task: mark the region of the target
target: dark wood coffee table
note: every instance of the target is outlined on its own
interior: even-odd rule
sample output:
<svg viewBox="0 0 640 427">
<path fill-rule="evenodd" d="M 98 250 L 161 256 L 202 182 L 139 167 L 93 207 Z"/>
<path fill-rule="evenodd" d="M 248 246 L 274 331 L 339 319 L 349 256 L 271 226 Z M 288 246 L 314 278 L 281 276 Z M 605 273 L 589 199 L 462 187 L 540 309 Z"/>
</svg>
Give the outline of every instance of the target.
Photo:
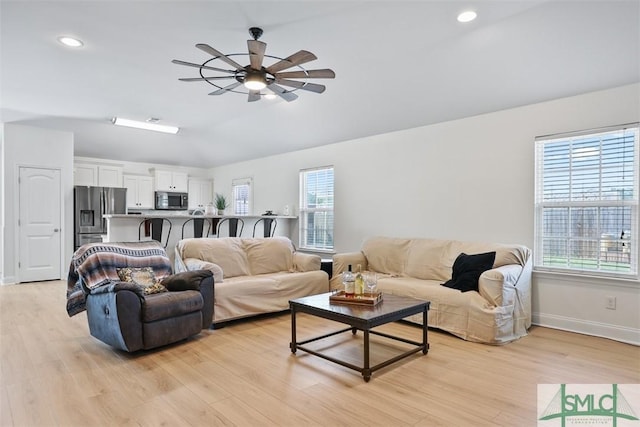
<svg viewBox="0 0 640 427">
<path fill-rule="evenodd" d="M 369 381 L 373 372 L 420 351 L 427 355 L 429 347 L 427 339 L 427 318 L 430 302 L 412 298 L 387 294 L 383 295 L 383 301 L 372 307 L 368 306 L 345 304 L 335 304 L 329 301 L 330 292 L 301 298 L 289 301 L 291 312 L 291 327 L 292 337 L 290 345 L 291 352 L 295 354 L 298 349 L 357 371 L 361 373 L 365 381 Z M 357 329 L 364 332 L 364 355 L 363 366 L 357 366 L 305 347 L 306 344 L 349 331 L 356 335 Z M 296 339 L 296 316 L 298 312 L 305 313 L 349 325 L 350 327 L 299 342 Z M 373 328 L 419 313 L 423 313 L 422 336 L 422 342 L 418 342 L 372 330 Z M 374 366 L 370 366 L 370 345 L 369 334 L 373 334 L 413 345 L 415 347 L 405 352 Z"/>
</svg>

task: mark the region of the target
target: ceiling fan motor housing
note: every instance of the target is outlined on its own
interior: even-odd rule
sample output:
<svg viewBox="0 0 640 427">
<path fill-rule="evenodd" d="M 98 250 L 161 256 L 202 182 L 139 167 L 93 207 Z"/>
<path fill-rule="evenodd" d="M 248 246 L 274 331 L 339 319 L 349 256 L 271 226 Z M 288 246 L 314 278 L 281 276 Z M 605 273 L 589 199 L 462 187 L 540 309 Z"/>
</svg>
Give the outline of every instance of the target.
<svg viewBox="0 0 640 427">
<path fill-rule="evenodd" d="M 263 34 L 263 30 L 261 28 L 257 27 L 251 27 L 249 30 L 250 35 L 252 36 L 254 40 L 258 40 L 262 35 Z"/>
</svg>

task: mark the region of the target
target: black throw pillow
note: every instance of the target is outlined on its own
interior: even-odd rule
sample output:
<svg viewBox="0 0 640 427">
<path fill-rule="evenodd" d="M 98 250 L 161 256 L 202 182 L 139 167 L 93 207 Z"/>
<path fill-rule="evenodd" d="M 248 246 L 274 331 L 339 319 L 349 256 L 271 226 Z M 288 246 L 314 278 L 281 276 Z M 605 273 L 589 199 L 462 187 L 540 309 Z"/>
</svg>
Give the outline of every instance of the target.
<svg viewBox="0 0 640 427">
<path fill-rule="evenodd" d="M 453 265 L 452 272 L 452 278 L 442 285 L 450 288 L 457 289 L 463 292 L 474 291 L 478 291 L 478 281 L 481 274 L 486 271 L 492 268 L 495 260 L 496 251 L 484 253 L 469 255 L 462 253 L 457 257 Z"/>
</svg>

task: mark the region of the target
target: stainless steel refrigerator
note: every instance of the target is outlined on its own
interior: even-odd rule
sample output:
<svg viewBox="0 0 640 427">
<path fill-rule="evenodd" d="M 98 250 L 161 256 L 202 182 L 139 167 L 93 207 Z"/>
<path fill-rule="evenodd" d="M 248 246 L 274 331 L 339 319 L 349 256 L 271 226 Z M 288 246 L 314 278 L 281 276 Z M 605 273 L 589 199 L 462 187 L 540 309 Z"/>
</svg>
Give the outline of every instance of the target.
<svg viewBox="0 0 640 427">
<path fill-rule="evenodd" d="M 106 214 L 126 214 L 126 188 L 74 186 L 74 231 L 75 235 L 74 242 L 75 249 L 86 243 L 97 242 L 102 242 L 102 235 L 106 234 L 106 221 L 102 216 Z"/>
</svg>

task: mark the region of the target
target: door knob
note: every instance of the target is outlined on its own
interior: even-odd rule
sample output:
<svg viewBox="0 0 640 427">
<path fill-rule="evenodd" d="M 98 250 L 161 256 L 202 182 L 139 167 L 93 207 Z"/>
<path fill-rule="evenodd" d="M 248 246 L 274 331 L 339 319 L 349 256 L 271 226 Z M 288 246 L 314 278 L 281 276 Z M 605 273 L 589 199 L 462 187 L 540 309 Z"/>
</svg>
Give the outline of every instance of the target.
<svg viewBox="0 0 640 427">
<path fill-rule="evenodd" d="M 58 228 L 54 228 L 53 231 L 55 232 L 59 232 L 59 229 Z"/>
</svg>

